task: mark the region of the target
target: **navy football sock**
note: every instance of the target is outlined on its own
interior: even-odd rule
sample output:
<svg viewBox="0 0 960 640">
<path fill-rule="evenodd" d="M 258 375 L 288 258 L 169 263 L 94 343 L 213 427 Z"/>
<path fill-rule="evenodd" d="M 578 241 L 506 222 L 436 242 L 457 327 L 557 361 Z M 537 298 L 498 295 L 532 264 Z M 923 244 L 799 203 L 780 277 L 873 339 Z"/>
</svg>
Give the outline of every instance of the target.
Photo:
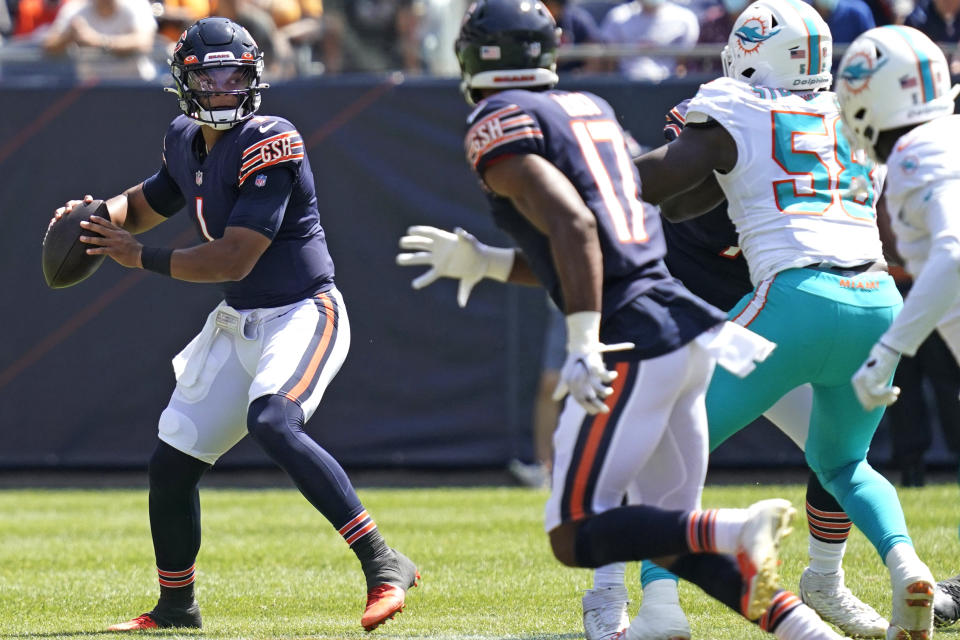
<svg viewBox="0 0 960 640">
<path fill-rule="evenodd" d="M 594 568 L 612 563 L 639 560 L 688 553 L 689 549 L 686 534 L 689 511 L 663 509 L 645 505 L 632 505 L 612 509 L 591 517 L 581 524 L 577 532 L 575 544 L 575 553 L 578 566 Z"/>
<path fill-rule="evenodd" d="M 670 566 L 669 570 L 684 579 L 699 586 L 704 592 L 741 615 L 740 601 L 743 589 L 743 579 L 735 561 L 732 556 L 717 554 L 687 554 L 680 557 Z"/>
<path fill-rule="evenodd" d="M 338 462 L 303 431 L 304 415 L 298 404 L 280 395 L 270 395 L 258 398 L 249 406 L 247 422 L 249 433 L 277 465 L 287 473 L 308 501 L 336 527 L 340 528 L 354 519 L 364 510 L 348 477 Z"/>
<path fill-rule="evenodd" d="M 177 605 L 192 602 L 194 598 L 194 568 L 201 541 L 200 505 L 197 485 L 204 472 L 211 466 L 160 441 L 150 460 L 148 470 L 150 487 L 149 494 L 149 509 L 151 528 L 161 588 L 161 602 Z"/>
</svg>

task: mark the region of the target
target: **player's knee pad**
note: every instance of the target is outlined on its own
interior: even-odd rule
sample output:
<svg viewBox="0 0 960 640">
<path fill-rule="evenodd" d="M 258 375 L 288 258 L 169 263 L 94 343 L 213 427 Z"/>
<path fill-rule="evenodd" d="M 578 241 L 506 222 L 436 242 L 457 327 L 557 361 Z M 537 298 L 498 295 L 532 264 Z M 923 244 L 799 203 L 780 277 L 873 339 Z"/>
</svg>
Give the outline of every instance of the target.
<svg viewBox="0 0 960 640">
<path fill-rule="evenodd" d="M 281 395 L 274 394 L 259 397 L 250 404 L 247 416 L 247 425 L 249 434 L 262 446 L 269 451 L 275 445 L 288 439 L 293 432 L 302 430 L 304 419 L 304 415 L 298 404 Z"/>
<path fill-rule="evenodd" d="M 169 495 L 180 495 L 193 493 L 203 473 L 212 466 L 176 449 L 160 440 L 149 461 L 148 472 L 151 496 L 158 497 Z"/>
</svg>

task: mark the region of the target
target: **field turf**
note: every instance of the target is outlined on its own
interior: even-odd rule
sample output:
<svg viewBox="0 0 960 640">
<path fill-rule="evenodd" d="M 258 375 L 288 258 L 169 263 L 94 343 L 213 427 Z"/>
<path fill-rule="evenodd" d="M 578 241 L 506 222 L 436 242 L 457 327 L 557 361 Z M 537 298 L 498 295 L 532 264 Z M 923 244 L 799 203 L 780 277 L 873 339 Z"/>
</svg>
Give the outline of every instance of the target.
<svg viewBox="0 0 960 640">
<path fill-rule="evenodd" d="M 295 490 L 254 490 L 202 489 L 204 543 L 198 561 L 197 592 L 206 624 L 202 632 L 145 632 L 140 637 L 287 639 L 292 638 L 570 639 L 582 637 L 580 596 L 590 585 L 590 571 L 563 568 L 551 556 L 540 524 L 546 492 L 515 488 L 440 488 L 432 489 L 366 489 L 359 493 L 389 542 L 418 562 L 424 581 L 408 595 L 408 610 L 369 635 L 358 626 L 365 595 L 359 564 L 336 533 Z M 0 490 L 0 638 L 117 638 L 115 634 L 100 633 L 106 626 L 150 610 L 158 594 L 144 490 Z M 952 483 L 899 491 L 915 543 L 938 579 L 960 573 L 958 487 Z M 744 506 L 758 499 L 777 496 L 789 498 L 800 512 L 784 548 L 782 570 L 784 586 L 794 590 L 806 560 L 806 531 L 802 513 L 804 487 L 798 485 L 709 486 L 704 495 L 705 506 Z M 681 596 L 696 638 L 711 640 L 767 638 L 690 585 L 681 583 Z M 852 535 L 845 561 L 848 585 L 883 614 L 889 614 L 889 582 L 882 564 L 865 538 L 858 531 Z M 631 565 L 627 574 L 631 598 L 639 603 L 638 569 Z M 960 640 L 960 624 L 936 635 Z"/>
</svg>

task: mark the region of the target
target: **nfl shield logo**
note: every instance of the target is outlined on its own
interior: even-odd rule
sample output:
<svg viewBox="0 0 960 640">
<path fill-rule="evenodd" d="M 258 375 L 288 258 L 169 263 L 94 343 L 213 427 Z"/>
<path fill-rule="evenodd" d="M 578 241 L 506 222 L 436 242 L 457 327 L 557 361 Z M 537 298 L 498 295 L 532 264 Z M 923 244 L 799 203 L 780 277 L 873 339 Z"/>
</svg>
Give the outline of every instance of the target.
<svg viewBox="0 0 960 640">
<path fill-rule="evenodd" d="M 195 181 L 198 186 L 202 185 L 203 179 L 203 172 L 198 170 L 195 175 Z"/>
<path fill-rule="evenodd" d="M 262 174 L 258 174 L 255 179 L 255 185 L 258 187 L 262 187 L 266 184 L 267 180 L 266 175 Z"/>
</svg>

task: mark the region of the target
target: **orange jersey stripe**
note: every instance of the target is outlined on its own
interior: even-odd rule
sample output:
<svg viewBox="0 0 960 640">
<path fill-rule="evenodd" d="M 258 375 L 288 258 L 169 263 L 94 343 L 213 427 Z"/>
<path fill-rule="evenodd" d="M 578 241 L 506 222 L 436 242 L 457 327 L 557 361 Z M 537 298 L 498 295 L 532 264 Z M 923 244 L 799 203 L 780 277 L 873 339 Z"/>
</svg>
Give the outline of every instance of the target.
<svg viewBox="0 0 960 640">
<path fill-rule="evenodd" d="M 593 466 L 599 445 L 607 426 L 611 413 L 598 413 L 592 421 L 585 448 L 579 463 L 570 497 L 570 509 L 571 519 L 575 521 L 583 519 L 585 514 L 582 504 L 590 473 Z M 618 376 L 612 383 L 613 392 L 605 402 L 609 408 L 615 407 L 621 396 L 629 367 L 629 363 L 623 362 L 615 366 Z"/>
<path fill-rule="evenodd" d="M 261 154 L 256 154 L 250 159 L 243 163 L 239 173 L 243 173 L 250 167 L 262 161 Z M 291 142 L 290 147 L 291 153 L 302 153 L 303 149 L 303 141 Z"/>
<path fill-rule="evenodd" d="M 265 145 L 286 137 L 294 136 L 299 137 L 299 133 L 296 131 L 291 131 L 289 132 L 285 132 L 272 136 L 250 146 L 243 151 L 241 158 L 245 157 L 252 152 L 258 150 Z"/>
<path fill-rule="evenodd" d="M 509 134 L 492 141 L 483 148 L 477 152 L 477 158 L 474 164 L 475 168 L 484 154 L 495 148 L 513 140 L 528 137 L 534 138 L 539 137 L 543 137 L 542 131 L 538 128 L 536 129 L 528 128 L 515 133 Z"/>
<path fill-rule="evenodd" d="M 239 179 L 239 185 L 242 186 L 245 181 L 250 175 L 267 167 L 291 160 L 304 158 L 303 153 L 299 153 L 282 157 L 273 161 L 259 165 L 249 171 Z"/>
<path fill-rule="evenodd" d="M 323 302 L 326 321 L 322 336 L 314 353 L 304 374 L 294 387 L 288 392 L 283 395 L 296 403 L 300 395 L 310 384 L 318 368 L 329 345 L 335 318 L 332 305 L 329 296 L 325 293 L 321 293 L 316 297 Z"/>
</svg>

